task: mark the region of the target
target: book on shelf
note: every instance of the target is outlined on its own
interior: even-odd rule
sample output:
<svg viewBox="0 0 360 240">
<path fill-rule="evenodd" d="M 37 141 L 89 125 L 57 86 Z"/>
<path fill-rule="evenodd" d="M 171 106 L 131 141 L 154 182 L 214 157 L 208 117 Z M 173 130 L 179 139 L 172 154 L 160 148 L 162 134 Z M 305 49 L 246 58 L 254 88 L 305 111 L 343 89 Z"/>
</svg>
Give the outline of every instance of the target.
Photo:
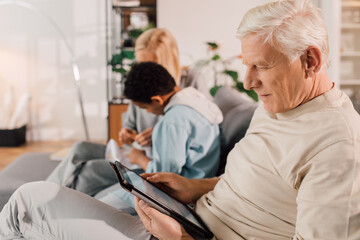
<svg viewBox="0 0 360 240">
<path fill-rule="evenodd" d="M 113 0 L 113 6 L 118 7 L 135 7 L 140 6 L 140 0 Z"/>
</svg>

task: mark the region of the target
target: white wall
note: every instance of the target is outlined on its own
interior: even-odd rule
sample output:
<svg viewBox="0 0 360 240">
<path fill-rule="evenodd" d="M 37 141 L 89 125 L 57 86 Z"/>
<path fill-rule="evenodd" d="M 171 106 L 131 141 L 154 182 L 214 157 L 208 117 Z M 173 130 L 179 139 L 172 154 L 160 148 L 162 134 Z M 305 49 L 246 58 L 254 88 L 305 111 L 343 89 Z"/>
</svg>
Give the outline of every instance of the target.
<svg viewBox="0 0 360 240">
<path fill-rule="evenodd" d="M 222 58 L 226 59 L 241 53 L 240 41 L 235 36 L 236 30 L 247 10 L 255 6 L 270 1 L 262 0 L 249 0 L 245 1 L 233 0 L 166 0 L 157 0 L 158 26 L 169 29 L 177 39 L 181 56 L 182 63 L 186 65 L 194 62 L 209 55 L 205 42 L 216 42 L 220 44 L 219 52 Z M 240 61 L 234 61 L 234 67 L 242 73 Z M 212 85 L 212 78 L 209 75 L 210 81 L 209 85 Z"/>
<path fill-rule="evenodd" d="M 240 23 L 243 16 L 250 8 L 271 1 L 269 0 L 247 0 L 245 1 L 233 0 L 158 0 L 158 26 L 167 28 L 171 31 L 178 41 L 180 51 L 182 55 L 182 59 L 184 63 L 193 62 L 202 58 L 207 55 L 206 41 L 215 41 L 221 44 L 220 54 L 225 58 L 240 54 L 240 41 L 235 36 L 236 29 Z M 336 24 L 338 20 L 337 5 L 338 0 L 314 0 L 315 4 L 323 8 L 326 24 L 329 31 L 331 54 L 331 61 L 333 64 L 329 70 L 335 81 L 337 81 L 338 43 L 336 39 L 338 35 L 338 25 Z M 244 69 L 240 63 L 233 66 L 240 70 L 242 77 L 245 69 Z"/>
<path fill-rule="evenodd" d="M 71 56 L 57 30 L 44 15 L 49 16 L 60 28 L 74 50 L 74 54 L 78 64 L 80 72 L 82 92 L 88 124 L 91 139 L 105 139 L 107 134 L 107 125 L 106 121 L 107 111 L 105 79 L 106 72 L 105 43 L 105 0 L 33 0 L 28 2 L 35 6 L 39 11 L 16 5 L 4 5 L 8 1 L 0 0 L 0 7 L 0 89 L 4 90 L 9 85 L 15 86 L 17 97 L 27 91 L 31 96 L 31 105 L 29 110 L 30 118 L 28 137 L 28 141 L 68 139 L 85 139 L 79 105 L 70 62 Z M 0 102 L 4 99 L 0 95 Z"/>
<path fill-rule="evenodd" d="M 0 104 L 3 100 L 2 94 L 7 85 L 14 85 L 18 96 L 25 92 L 30 92 L 32 99 L 29 114 L 31 116 L 28 134 L 28 140 L 85 139 L 70 61 L 70 56 L 56 29 L 42 16 L 35 11 L 20 7 L 4 5 L 8 0 L 0 0 Z M 105 51 L 105 0 L 24 0 L 36 6 L 55 21 L 62 30 L 73 48 L 79 67 L 82 80 L 81 84 L 90 134 L 90 139 L 106 139 L 107 135 L 106 66 Z M 158 26 L 168 28 L 175 36 L 178 41 L 183 63 L 191 63 L 208 55 L 205 41 L 215 41 L 221 44 L 220 54 L 224 58 L 240 54 L 240 41 L 234 37 L 236 29 L 246 11 L 252 7 L 270 1 L 263 0 L 158 0 Z M 314 0 L 324 8 L 327 27 L 330 28 L 330 38 L 333 66 L 336 61 L 338 48 L 334 49 L 336 45 L 337 30 L 336 19 L 336 1 Z M 235 67 L 243 74 L 243 70 L 239 60 Z"/>
<path fill-rule="evenodd" d="M 215 41 L 221 44 L 221 54 L 227 57 L 240 53 L 240 44 L 239 40 L 235 38 L 235 32 L 243 17 L 247 10 L 257 5 L 270 1 L 262 0 L 248 0 L 246 1 L 232 0 L 158 0 L 158 6 L 157 10 L 158 18 L 158 26 L 168 28 L 173 34 L 178 41 L 180 52 L 190 56 L 195 59 L 202 58 L 206 52 L 206 47 L 204 43 L 207 41 Z"/>
<path fill-rule="evenodd" d="M 341 21 L 340 17 L 341 13 L 341 0 L 330 0 L 332 1 L 324 0 L 318 0 L 321 8 L 323 12 L 325 24 L 328 31 L 329 38 L 330 52 L 329 59 L 330 57 L 330 67 L 328 70 L 329 75 L 334 83 L 335 81 L 335 86 L 339 87 L 340 79 L 339 80 L 340 75 L 339 71 L 340 59 L 340 29 Z"/>
</svg>

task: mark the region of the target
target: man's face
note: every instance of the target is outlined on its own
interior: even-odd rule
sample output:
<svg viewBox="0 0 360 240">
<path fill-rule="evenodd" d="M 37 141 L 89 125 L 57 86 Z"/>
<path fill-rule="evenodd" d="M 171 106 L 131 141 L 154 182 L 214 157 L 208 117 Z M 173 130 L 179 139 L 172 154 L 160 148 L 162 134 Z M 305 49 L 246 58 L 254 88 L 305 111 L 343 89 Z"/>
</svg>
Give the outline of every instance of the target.
<svg viewBox="0 0 360 240">
<path fill-rule="evenodd" d="M 294 62 L 290 63 L 286 56 L 270 46 L 269 44 L 264 44 L 261 38 L 260 38 L 254 34 L 249 34 L 242 39 L 242 51 L 243 61 L 247 68 L 246 75 L 244 81 L 244 87 L 249 90 L 252 89 L 258 94 L 259 98 L 264 104 L 265 109 L 269 112 L 274 113 L 281 113 L 293 109 L 302 103 L 311 90 L 312 86 L 312 81 L 305 78 L 305 74 L 299 57 Z"/>
<path fill-rule="evenodd" d="M 151 103 L 146 103 L 142 102 L 132 101 L 134 105 L 135 105 L 141 108 L 146 110 L 148 112 L 152 113 L 156 115 L 162 115 L 164 112 L 164 106 L 157 101 L 153 99 Z"/>
</svg>

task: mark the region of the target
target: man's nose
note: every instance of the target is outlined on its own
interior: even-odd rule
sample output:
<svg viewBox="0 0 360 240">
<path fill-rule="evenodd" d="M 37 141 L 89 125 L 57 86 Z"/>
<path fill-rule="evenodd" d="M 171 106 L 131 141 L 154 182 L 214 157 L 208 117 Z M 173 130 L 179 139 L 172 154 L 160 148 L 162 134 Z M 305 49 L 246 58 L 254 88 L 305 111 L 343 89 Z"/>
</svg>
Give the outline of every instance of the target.
<svg viewBox="0 0 360 240">
<path fill-rule="evenodd" d="M 257 77 L 257 75 L 255 71 L 249 68 L 247 68 L 244 80 L 243 79 L 243 84 L 245 89 L 250 90 L 259 87 L 261 83 L 260 84 L 260 80 Z"/>
</svg>

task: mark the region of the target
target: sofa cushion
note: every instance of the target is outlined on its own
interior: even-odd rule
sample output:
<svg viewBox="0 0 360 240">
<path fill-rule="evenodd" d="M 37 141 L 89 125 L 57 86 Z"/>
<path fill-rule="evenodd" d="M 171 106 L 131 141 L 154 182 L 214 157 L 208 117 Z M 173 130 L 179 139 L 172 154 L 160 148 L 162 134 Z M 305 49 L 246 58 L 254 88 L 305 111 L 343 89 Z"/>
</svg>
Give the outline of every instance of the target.
<svg viewBox="0 0 360 240">
<path fill-rule="evenodd" d="M 227 156 L 236 143 L 240 141 L 245 135 L 255 110 L 258 104 L 255 102 L 244 93 L 240 93 L 240 92 L 230 87 L 222 86 L 217 92 L 214 98 L 214 102 L 218 105 L 223 114 L 224 119 L 220 126 L 222 134 L 222 144 L 221 149 L 220 164 L 219 169 L 217 175 L 221 175 L 224 171 Z"/>
<path fill-rule="evenodd" d="M 59 162 L 50 160 L 50 153 L 27 153 L 20 156 L 7 166 L 4 170 L 0 172 L 0 210 L 1 210 L 12 194 L 17 188 L 23 184 L 28 182 L 42 180 L 46 179 L 52 170 L 57 166 Z"/>
</svg>

